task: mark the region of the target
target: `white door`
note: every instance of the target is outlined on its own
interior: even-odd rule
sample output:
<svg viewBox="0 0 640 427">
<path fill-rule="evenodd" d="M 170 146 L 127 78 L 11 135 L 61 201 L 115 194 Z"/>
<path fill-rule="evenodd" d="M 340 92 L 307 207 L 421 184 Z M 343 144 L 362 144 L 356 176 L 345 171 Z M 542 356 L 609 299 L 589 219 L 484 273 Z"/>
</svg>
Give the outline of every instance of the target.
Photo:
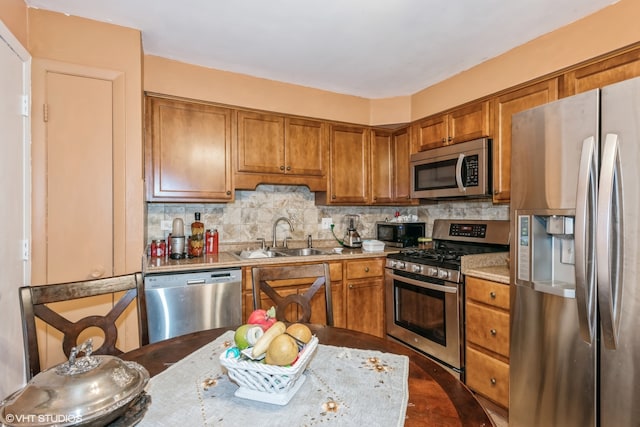
<svg viewBox="0 0 640 427">
<path fill-rule="evenodd" d="M 0 398 L 4 397 L 24 384 L 25 376 L 21 318 L 18 295 L 18 287 L 29 284 L 30 265 L 28 260 L 29 250 L 25 243 L 30 241 L 30 154 L 29 135 L 30 121 L 28 116 L 30 93 L 30 56 L 0 20 L 0 95 L 0 218 L 2 241 L 0 245 L 0 311 L 1 315 L 0 342 L 0 384 Z"/>
</svg>

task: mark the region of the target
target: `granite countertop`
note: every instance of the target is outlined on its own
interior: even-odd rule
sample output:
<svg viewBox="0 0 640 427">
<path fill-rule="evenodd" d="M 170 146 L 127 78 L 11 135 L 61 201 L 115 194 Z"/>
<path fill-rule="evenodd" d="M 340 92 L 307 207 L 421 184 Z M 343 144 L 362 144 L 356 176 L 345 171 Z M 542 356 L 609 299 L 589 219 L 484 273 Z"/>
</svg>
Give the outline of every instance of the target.
<svg viewBox="0 0 640 427">
<path fill-rule="evenodd" d="M 501 252 L 499 253 L 492 253 L 472 255 L 463 256 L 461 260 L 461 270 L 462 274 L 505 284 L 510 284 L 510 273 L 508 265 L 509 252 Z"/>
<path fill-rule="evenodd" d="M 242 259 L 233 254 L 236 250 L 221 251 L 217 254 L 206 254 L 200 257 L 175 260 L 167 257 L 158 258 L 154 258 L 144 255 L 142 260 L 143 270 L 143 274 L 164 273 L 171 272 L 203 270 L 217 268 L 224 268 L 271 264 L 303 262 L 320 261 L 334 261 L 351 259 L 366 258 L 385 256 L 390 253 L 395 253 L 400 250 L 397 248 L 385 248 L 385 250 L 380 252 L 367 252 L 360 249 L 350 249 L 344 248 L 341 254 L 332 252 L 332 248 L 316 247 L 328 253 L 321 255 L 276 257 L 272 258 L 260 258 Z"/>
</svg>

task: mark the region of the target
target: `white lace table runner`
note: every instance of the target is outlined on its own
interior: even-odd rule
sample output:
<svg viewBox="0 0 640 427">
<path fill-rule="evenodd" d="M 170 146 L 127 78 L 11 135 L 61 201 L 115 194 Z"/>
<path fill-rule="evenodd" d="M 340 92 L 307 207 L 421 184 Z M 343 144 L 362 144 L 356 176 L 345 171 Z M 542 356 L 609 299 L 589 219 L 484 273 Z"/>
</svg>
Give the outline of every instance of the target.
<svg viewBox="0 0 640 427">
<path fill-rule="evenodd" d="M 230 381 L 219 361 L 219 356 L 233 340 L 233 331 L 228 331 L 217 339 L 201 348 L 150 380 L 147 390 L 151 397 L 151 405 L 139 426 L 240 426 L 249 425 L 270 426 L 367 426 L 400 426 L 404 424 L 408 395 L 408 357 L 371 350 L 363 350 L 330 346 L 320 344 L 305 373 L 307 378 L 300 389 L 287 405 L 283 406 L 259 402 L 233 396 L 238 386 Z"/>
</svg>

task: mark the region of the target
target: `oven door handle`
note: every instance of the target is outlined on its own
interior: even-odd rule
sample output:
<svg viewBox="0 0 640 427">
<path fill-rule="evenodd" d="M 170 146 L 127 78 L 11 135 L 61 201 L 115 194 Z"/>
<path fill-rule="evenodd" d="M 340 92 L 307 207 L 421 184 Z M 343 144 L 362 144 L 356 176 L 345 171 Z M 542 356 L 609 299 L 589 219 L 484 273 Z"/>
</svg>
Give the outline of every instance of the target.
<svg viewBox="0 0 640 427">
<path fill-rule="evenodd" d="M 390 275 L 391 279 L 396 279 L 415 286 L 436 291 L 448 293 L 458 293 L 458 286 L 450 286 L 433 284 L 428 282 L 413 279 L 403 276 L 396 275 L 392 273 Z"/>
</svg>

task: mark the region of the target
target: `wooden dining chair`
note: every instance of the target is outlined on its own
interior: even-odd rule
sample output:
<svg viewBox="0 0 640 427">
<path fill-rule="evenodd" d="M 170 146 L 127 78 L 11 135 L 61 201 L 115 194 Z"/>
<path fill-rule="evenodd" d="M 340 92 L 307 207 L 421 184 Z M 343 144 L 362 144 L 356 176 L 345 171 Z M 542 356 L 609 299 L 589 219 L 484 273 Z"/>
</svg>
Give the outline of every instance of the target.
<svg viewBox="0 0 640 427">
<path fill-rule="evenodd" d="M 104 334 L 104 341 L 100 347 L 94 350 L 92 354 L 105 355 L 118 355 L 124 352 L 116 347 L 118 333 L 116 322 L 126 309 L 136 300 L 138 317 L 139 342 L 141 346 L 149 343 L 146 309 L 144 298 L 143 281 L 141 273 L 87 281 L 35 286 L 25 286 L 20 288 L 20 295 L 27 376 L 28 380 L 41 371 L 39 349 L 36 326 L 37 317 L 63 334 L 62 350 L 68 358 L 73 347 L 83 344 L 78 341 L 79 335 L 88 328 L 100 328 Z M 53 310 L 48 304 L 115 293 L 124 292 L 118 301 L 114 302 L 113 306 L 105 315 L 90 315 L 74 322 L 69 320 Z"/>
<path fill-rule="evenodd" d="M 288 322 L 294 322 L 309 323 L 312 315 L 313 297 L 323 287 L 325 296 L 324 301 L 326 309 L 326 324 L 330 326 L 334 325 L 329 267 L 329 263 L 317 263 L 298 266 L 261 266 L 252 268 L 254 309 L 261 308 L 262 302 L 261 292 L 265 293 L 275 304 L 276 312 L 276 319 Z M 310 287 L 301 293 L 297 292 L 291 293 L 291 286 L 297 287 L 310 283 Z M 293 311 L 299 313 L 297 319 L 287 318 L 287 314 Z M 286 295 L 282 290 L 288 286 L 289 291 Z M 275 289 L 281 289 L 281 294 Z M 278 282 L 276 287 L 274 282 Z"/>
</svg>

